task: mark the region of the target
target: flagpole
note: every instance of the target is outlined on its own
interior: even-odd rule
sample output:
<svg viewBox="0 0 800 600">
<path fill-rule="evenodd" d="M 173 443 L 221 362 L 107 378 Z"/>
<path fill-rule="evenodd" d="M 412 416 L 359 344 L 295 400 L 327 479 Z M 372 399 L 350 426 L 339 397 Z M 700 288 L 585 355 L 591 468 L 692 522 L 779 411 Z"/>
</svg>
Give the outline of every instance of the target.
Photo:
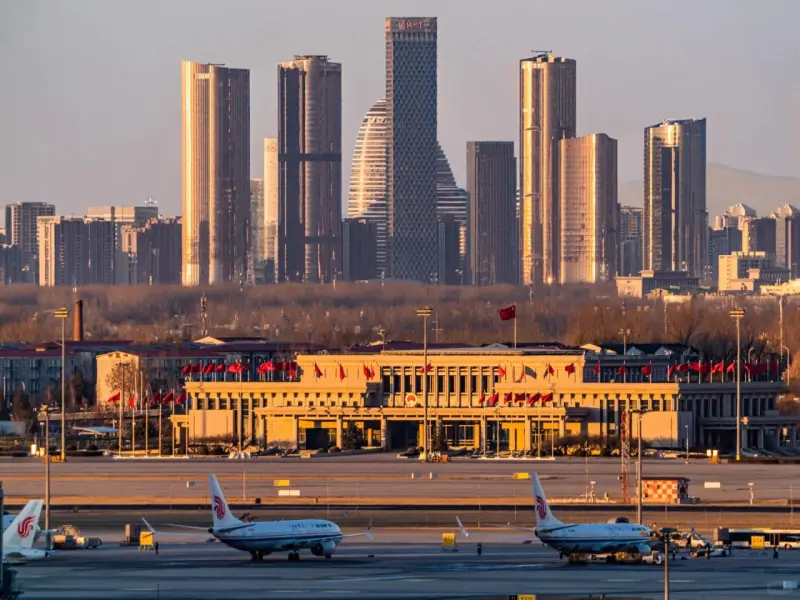
<svg viewBox="0 0 800 600">
<path fill-rule="evenodd" d="M 149 407 L 151 400 L 148 396 L 146 403 L 145 404 L 145 457 L 149 457 Z"/>
<path fill-rule="evenodd" d="M 515 306 L 515 313 L 513 321 L 514 321 L 514 347 L 516 350 L 517 346 L 517 328 L 516 307 L 516 303 Z"/>
<path fill-rule="evenodd" d="M 161 388 L 159 388 L 159 399 L 158 403 L 159 415 L 159 422 L 158 445 L 158 456 L 161 457 L 162 455 L 162 425 L 163 407 L 161 395 Z"/>
<path fill-rule="evenodd" d="M 175 456 L 175 421 L 173 417 L 172 420 L 172 455 Z M 172 405 L 171 416 L 174 417 L 175 413 L 175 401 L 174 390 L 170 390 L 172 391 Z"/>
<path fill-rule="evenodd" d="M 125 389 L 125 374 L 124 363 L 119 363 L 121 370 L 121 387 L 120 396 L 118 400 L 119 404 L 118 441 L 118 455 L 122 456 L 123 436 L 124 415 L 123 408 Z"/>
</svg>

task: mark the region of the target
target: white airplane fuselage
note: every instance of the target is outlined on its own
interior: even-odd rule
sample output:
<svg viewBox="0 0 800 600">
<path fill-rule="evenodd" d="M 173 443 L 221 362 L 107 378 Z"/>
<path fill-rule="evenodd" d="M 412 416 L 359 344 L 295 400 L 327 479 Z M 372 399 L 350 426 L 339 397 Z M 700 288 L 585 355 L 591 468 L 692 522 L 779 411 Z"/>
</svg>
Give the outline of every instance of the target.
<svg viewBox="0 0 800 600">
<path fill-rule="evenodd" d="M 645 555 L 651 551 L 648 543 L 652 541 L 649 528 L 638 524 L 563 524 L 550 527 L 537 526 L 536 534 L 543 543 L 565 554 L 594 554 L 612 552 L 619 548 L 641 546 L 640 553 Z"/>
<path fill-rule="evenodd" d="M 250 552 L 268 553 L 289 550 L 310 549 L 316 556 L 331 555 L 344 536 L 336 524 L 325 520 L 296 520 L 291 521 L 257 522 L 209 530 L 219 541 L 235 549 Z"/>
</svg>

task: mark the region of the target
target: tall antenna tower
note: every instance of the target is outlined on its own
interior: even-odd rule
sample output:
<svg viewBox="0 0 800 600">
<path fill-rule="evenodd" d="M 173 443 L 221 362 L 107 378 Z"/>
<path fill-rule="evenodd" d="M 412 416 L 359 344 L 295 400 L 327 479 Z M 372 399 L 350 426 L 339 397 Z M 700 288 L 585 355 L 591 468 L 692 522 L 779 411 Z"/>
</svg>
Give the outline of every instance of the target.
<svg viewBox="0 0 800 600">
<path fill-rule="evenodd" d="M 630 451 L 630 413 L 626 410 L 621 413 L 620 418 L 620 444 L 621 466 L 621 477 L 620 475 L 622 503 L 630 503 L 630 466 L 631 460 Z"/>
</svg>

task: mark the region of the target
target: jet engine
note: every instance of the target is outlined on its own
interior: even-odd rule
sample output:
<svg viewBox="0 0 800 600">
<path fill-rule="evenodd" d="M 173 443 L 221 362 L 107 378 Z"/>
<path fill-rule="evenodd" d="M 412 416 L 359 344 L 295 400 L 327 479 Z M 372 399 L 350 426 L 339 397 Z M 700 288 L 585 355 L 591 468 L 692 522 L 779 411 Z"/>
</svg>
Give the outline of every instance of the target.
<svg viewBox="0 0 800 600">
<path fill-rule="evenodd" d="M 311 549 L 311 553 L 315 556 L 329 556 L 333 554 L 336 548 L 336 545 L 333 541 L 327 540 L 315 544 Z"/>
<path fill-rule="evenodd" d="M 646 556 L 651 554 L 653 550 L 652 549 L 649 545 L 645 544 L 639 544 L 638 546 L 637 544 L 637 549 L 638 553 L 642 556 Z"/>
</svg>

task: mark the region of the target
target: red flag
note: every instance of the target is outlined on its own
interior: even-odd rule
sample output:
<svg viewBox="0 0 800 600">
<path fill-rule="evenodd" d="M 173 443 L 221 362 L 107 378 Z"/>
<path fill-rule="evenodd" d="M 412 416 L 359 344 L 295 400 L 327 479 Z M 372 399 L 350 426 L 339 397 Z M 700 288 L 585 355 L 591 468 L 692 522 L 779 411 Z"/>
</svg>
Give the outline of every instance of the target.
<svg viewBox="0 0 800 600">
<path fill-rule="evenodd" d="M 187 364 L 182 367 L 182 374 L 186 375 L 187 374 L 191 373 L 192 367 L 192 365 L 191 364 Z"/>
<path fill-rule="evenodd" d="M 121 396 L 122 395 L 118 392 L 108 398 L 107 401 L 109 403 L 115 403 L 119 401 Z"/>
<path fill-rule="evenodd" d="M 734 373 L 736 369 L 736 363 L 737 362 L 733 361 L 727 367 L 725 371 L 727 373 Z"/>
<path fill-rule="evenodd" d="M 489 406 L 494 407 L 497 403 L 499 399 L 499 393 L 495 392 L 489 399 Z"/>
<path fill-rule="evenodd" d="M 542 405 L 553 400 L 553 394 L 554 393 L 551 392 L 544 394 L 541 398 Z"/>
<path fill-rule="evenodd" d="M 203 364 L 199 362 L 191 366 L 191 373 L 201 373 L 203 368 Z"/>
<path fill-rule="evenodd" d="M 539 401 L 541 397 L 541 393 L 536 393 L 532 394 L 528 397 L 527 402 L 529 406 L 534 404 L 538 401 Z"/>
<path fill-rule="evenodd" d="M 366 364 L 363 364 L 362 367 L 365 378 L 369 379 L 371 375 L 370 376 L 370 371 Z"/>
<path fill-rule="evenodd" d="M 420 367 L 416 370 L 418 374 L 429 373 L 432 371 L 432 366 L 429 362 L 425 367 Z"/>
<path fill-rule="evenodd" d="M 753 369 L 752 368 L 750 363 L 746 362 L 747 363 L 744 363 L 743 369 L 746 373 L 751 374 Z"/>
<path fill-rule="evenodd" d="M 652 372 L 652 365 L 651 363 L 649 364 L 641 367 L 641 368 L 643 375 L 648 377 L 651 376 Z"/>
<path fill-rule="evenodd" d="M 595 364 L 594 368 L 594 372 L 595 374 L 599 374 L 601 369 L 599 361 Z"/>
<path fill-rule="evenodd" d="M 484 404 L 486 398 L 486 394 L 484 393 L 485 394 L 481 394 L 480 399 L 479 397 L 478 403 L 482 405 Z"/>
<path fill-rule="evenodd" d="M 369 378 L 372 379 L 375 377 L 375 371 L 373 367 L 371 365 L 369 368 Z"/>
<path fill-rule="evenodd" d="M 525 367 L 523 366 L 521 371 L 520 378 L 513 380 L 517 383 L 519 383 L 525 380 L 527 375 Z M 512 368 L 512 379 L 513 377 L 513 366 Z"/>
<path fill-rule="evenodd" d="M 318 363 L 314 363 L 314 373 L 317 378 L 321 377 L 323 373 L 317 364 Z"/>
<path fill-rule="evenodd" d="M 346 376 L 345 372 L 342 365 L 340 364 L 338 365 L 339 369 L 339 376 L 340 380 L 343 380 Z"/>
<path fill-rule="evenodd" d="M 688 373 L 690 369 L 689 365 L 685 364 L 686 363 L 682 363 L 678 365 L 676 369 L 678 373 Z"/>
<path fill-rule="evenodd" d="M 525 400 L 525 394 L 523 393 L 517 393 L 516 395 L 515 393 L 514 400 L 516 402 L 524 402 Z"/>
<path fill-rule="evenodd" d="M 576 370 L 574 363 L 571 363 L 565 367 L 565 372 L 568 374 L 574 374 Z"/>
<path fill-rule="evenodd" d="M 548 364 L 545 371 L 545 377 L 554 375 L 555 371 L 553 367 L 548 363 Z"/>
<path fill-rule="evenodd" d="M 502 378 L 506 378 L 506 370 L 501 366 L 499 364 L 497 368 L 498 372 L 498 377 Z"/>
<path fill-rule="evenodd" d="M 162 405 L 165 405 L 170 403 L 173 401 L 174 397 L 173 391 L 170 391 L 170 392 L 163 396 L 162 400 L 161 401 Z"/>
<path fill-rule="evenodd" d="M 499 309 L 499 316 L 502 321 L 512 320 L 516 318 L 516 304 L 503 308 Z"/>
<path fill-rule="evenodd" d="M 161 392 L 159 391 L 151 398 L 150 403 L 151 407 L 154 407 L 158 405 L 161 400 Z"/>
<path fill-rule="evenodd" d="M 225 363 L 216 365 L 215 370 L 215 371 L 219 373 L 225 371 Z"/>
<path fill-rule="evenodd" d="M 227 372 L 230 373 L 240 373 L 242 369 L 240 368 L 242 367 L 241 362 L 237 362 L 232 364 L 227 367 Z"/>
<path fill-rule="evenodd" d="M 207 363 L 203 368 L 202 373 L 205 374 L 209 374 L 213 372 L 215 365 L 212 363 Z"/>
<path fill-rule="evenodd" d="M 175 401 L 176 404 L 184 404 L 187 398 L 187 394 L 184 390 L 180 395 Z"/>
<path fill-rule="evenodd" d="M 668 379 L 672 379 L 672 378 L 676 371 L 676 366 L 673 362 L 673 364 L 671 364 L 668 370 Z"/>
<path fill-rule="evenodd" d="M 297 367 L 297 363 L 293 361 L 289 363 L 289 376 L 290 380 L 294 380 L 296 378 L 297 370 L 296 372 Z"/>
<path fill-rule="evenodd" d="M 712 374 L 719 373 L 723 373 L 724 371 L 724 360 L 713 365 L 713 369 L 712 367 L 711 372 Z"/>
<path fill-rule="evenodd" d="M 618 366 L 617 373 L 619 375 L 624 375 L 626 370 L 626 366 L 624 362 L 623 365 L 619 367 Z"/>
<path fill-rule="evenodd" d="M 128 405 L 130 408 L 134 408 L 136 403 L 135 396 L 133 393 L 128 400 Z"/>
<path fill-rule="evenodd" d="M 504 395 L 504 403 L 507 404 L 511 402 L 512 398 L 512 394 L 513 393 L 509 392 Z"/>
</svg>

